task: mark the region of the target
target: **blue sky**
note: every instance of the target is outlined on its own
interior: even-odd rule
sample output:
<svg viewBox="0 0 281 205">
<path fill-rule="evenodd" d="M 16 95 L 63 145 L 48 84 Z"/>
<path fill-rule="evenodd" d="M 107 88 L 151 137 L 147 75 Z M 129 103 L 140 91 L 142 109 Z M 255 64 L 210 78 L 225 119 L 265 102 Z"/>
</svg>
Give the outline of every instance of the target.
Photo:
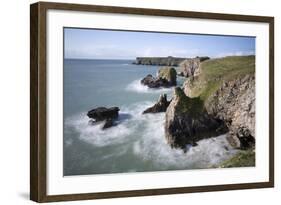
<svg viewBox="0 0 281 205">
<path fill-rule="evenodd" d="M 64 35 L 65 57 L 68 58 L 104 59 L 135 59 L 135 57 L 163 57 L 167 56 L 184 57 L 208 56 L 213 58 L 234 55 L 250 55 L 255 54 L 255 37 L 249 37 L 225 36 L 206 35 L 184 34 L 159 33 L 143 32 L 119 31 L 88 29 L 65 28 Z"/>
</svg>

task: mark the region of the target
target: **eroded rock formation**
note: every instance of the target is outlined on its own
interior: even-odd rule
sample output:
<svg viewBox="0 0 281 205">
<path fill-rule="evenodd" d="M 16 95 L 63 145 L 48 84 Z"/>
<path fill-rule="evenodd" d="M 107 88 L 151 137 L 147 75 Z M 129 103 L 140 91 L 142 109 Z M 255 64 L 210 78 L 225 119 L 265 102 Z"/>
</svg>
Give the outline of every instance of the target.
<svg viewBox="0 0 281 205">
<path fill-rule="evenodd" d="M 224 120 L 227 124 L 230 131 L 229 134 L 229 139 L 232 144 L 236 147 L 244 149 L 251 147 L 255 144 L 255 75 L 247 75 L 245 76 L 236 78 L 236 79 L 224 82 L 220 88 L 207 100 L 206 105 L 207 111 L 215 116 L 220 119 Z"/>
<path fill-rule="evenodd" d="M 161 94 L 157 103 L 151 107 L 147 108 L 144 112 L 143 110 L 143 114 L 150 113 L 166 112 L 168 105 L 169 107 L 170 101 L 167 100 L 167 95 L 165 94 L 162 95 Z"/>
<path fill-rule="evenodd" d="M 168 142 L 172 147 L 185 149 L 187 144 L 195 145 L 194 144 L 201 139 L 219 135 L 227 132 L 227 128 L 223 121 L 215 118 L 207 113 L 202 101 L 198 98 L 190 98 L 186 96 L 181 88 L 177 87 L 174 91 L 173 99 L 168 107 L 166 112 L 165 123 L 165 136 Z"/>
<path fill-rule="evenodd" d="M 93 109 L 88 112 L 87 115 L 87 116 L 92 119 L 89 122 L 89 124 L 93 125 L 97 123 L 98 122 L 104 122 L 102 129 L 105 129 L 113 126 L 117 124 L 116 123 L 115 121 L 118 117 L 120 108 L 116 107 L 107 108 L 103 107 L 99 107 L 94 109 Z"/>
</svg>

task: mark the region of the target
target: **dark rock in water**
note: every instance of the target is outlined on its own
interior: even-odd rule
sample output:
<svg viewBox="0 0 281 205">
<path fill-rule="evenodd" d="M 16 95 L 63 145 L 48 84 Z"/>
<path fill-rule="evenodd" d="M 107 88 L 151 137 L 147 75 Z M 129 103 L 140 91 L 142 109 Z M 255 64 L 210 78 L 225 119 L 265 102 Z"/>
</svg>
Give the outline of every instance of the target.
<svg viewBox="0 0 281 205">
<path fill-rule="evenodd" d="M 157 103 L 151 107 L 147 108 L 144 112 L 143 110 L 143 114 L 150 113 L 166 112 L 166 110 L 170 103 L 171 102 L 167 100 L 167 95 L 165 94 L 162 95 L 161 94 Z"/>
<path fill-rule="evenodd" d="M 117 124 L 115 120 L 113 119 L 107 119 L 103 121 L 96 121 L 92 119 L 88 121 L 88 124 L 92 126 L 96 125 L 100 125 L 100 124 L 104 123 L 102 127 L 102 129 L 106 129 L 112 127 L 112 126 L 116 126 Z"/>
<path fill-rule="evenodd" d="M 105 121 L 105 124 L 104 124 L 102 129 L 105 129 L 113 126 L 116 125 L 115 121 L 118 117 L 119 108 L 117 107 L 106 108 L 104 107 L 98 107 L 88 112 L 87 115 L 90 118 L 92 118 L 89 122 L 90 125 L 94 125 L 98 123 L 99 122 Z"/>
<path fill-rule="evenodd" d="M 148 75 L 144 78 L 141 80 L 141 84 L 146 85 L 149 87 L 156 87 L 156 81 L 155 83 L 156 79 L 150 74 Z"/>
<path fill-rule="evenodd" d="M 117 125 L 113 119 L 107 119 L 105 122 L 105 123 L 102 128 L 103 129 L 109 128 L 113 126 Z"/>
<path fill-rule="evenodd" d="M 169 87 L 171 86 L 167 80 L 165 79 L 154 78 L 153 76 L 149 75 L 148 75 L 143 79 L 142 78 L 141 83 L 144 85 L 148 86 L 150 88 L 156 88 L 165 87 Z"/>
<path fill-rule="evenodd" d="M 168 87 L 175 86 L 176 84 L 176 80 L 177 74 L 175 68 L 165 67 L 164 68 L 160 68 L 158 72 L 158 76 L 156 77 L 154 77 L 150 74 L 141 80 L 141 84 L 148 86 L 150 88 Z"/>
<path fill-rule="evenodd" d="M 106 108 L 104 107 L 99 107 L 89 111 L 87 114 L 88 117 L 96 120 L 97 121 L 102 121 L 108 119 L 114 119 L 118 118 L 118 113 L 120 109 L 117 107 Z"/>
<path fill-rule="evenodd" d="M 202 139 L 217 136 L 221 134 L 226 133 L 228 130 L 226 126 L 222 120 L 216 119 L 212 116 L 207 113 L 204 106 L 202 101 L 198 98 L 190 98 L 185 95 L 181 88 L 177 87 L 174 92 L 174 97 L 167 109 L 166 113 L 165 126 L 165 136 L 169 144 L 173 147 L 177 148 L 186 149 L 186 145 L 189 144 L 193 145 L 198 141 Z"/>
</svg>

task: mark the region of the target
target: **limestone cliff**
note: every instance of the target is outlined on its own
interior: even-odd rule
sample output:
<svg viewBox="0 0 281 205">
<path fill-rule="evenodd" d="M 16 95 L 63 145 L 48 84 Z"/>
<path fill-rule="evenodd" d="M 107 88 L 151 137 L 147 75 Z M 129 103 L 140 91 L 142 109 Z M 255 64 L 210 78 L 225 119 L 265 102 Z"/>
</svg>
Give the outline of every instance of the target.
<svg viewBox="0 0 281 205">
<path fill-rule="evenodd" d="M 175 93 L 172 101 L 167 109 L 166 116 L 165 132 L 168 143 L 174 148 L 176 143 L 180 147 L 184 147 L 184 143 L 189 143 L 205 137 L 210 137 L 227 130 L 229 134 L 228 138 L 232 145 L 238 148 L 245 149 L 254 147 L 255 143 L 255 79 L 254 75 L 255 71 L 255 56 L 236 56 L 210 60 L 200 63 L 200 72 L 196 75 L 189 76 L 183 86 L 184 93 L 178 89 Z"/>
<path fill-rule="evenodd" d="M 207 57 L 198 57 L 191 59 L 187 59 L 183 61 L 179 64 L 180 70 L 180 75 L 186 77 L 192 77 L 196 76 L 200 74 L 200 63 L 206 60 L 208 60 L 211 58 Z"/>
<path fill-rule="evenodd" d="M 197 141 L 201 140 L 201 139 L 220 135 L 218 134 L 226 133 L 227 129 L 223 121 L 215 118 L 207 113 L 202 101 L 200 98 L 190 98 L 184 94 L 181 88 L 177 87 L 174 91 L 173 99 L 168 107 L 166 112 L 165 123 L 165 136 L 169 144 L 173 147 L 177 148 L 177 147 L 181 148 L 185 150 L 187 144 L 195 145 Z"/>
<path fill-rule="evenodd" d="M 245 75 L 247 76 L 237 78 L 229 81 L 225 81 L 219 89 L 212 95 L 208 99 L 205 104 L 206 104 L 207 111 L 216 117 L 225 121 L 227 124 L 230 131 L 229 134 L 229 139 L 232 144 L 236 147 L 238 147 L 243 149 L 254 146 L 255 136 L 255 75 Z"/>
</svg>

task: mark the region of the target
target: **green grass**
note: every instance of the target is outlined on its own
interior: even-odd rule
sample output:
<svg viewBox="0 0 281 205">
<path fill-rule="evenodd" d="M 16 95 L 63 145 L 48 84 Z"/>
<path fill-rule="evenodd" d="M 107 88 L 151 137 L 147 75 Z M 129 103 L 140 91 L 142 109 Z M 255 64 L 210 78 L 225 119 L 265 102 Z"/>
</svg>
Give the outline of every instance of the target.
<svg viewBox="0 0 281 205">
<path fill-rule="evenodd" d="M 198 97 L 190 98 L 184 94 L 183 90 L 181 88 L 177 87 L 175 89 L 175 96 L 179 98 L 179 101 L 176 108 L 178 112 L 183 113 L 189 112 L 188 113 L 188 115 L 194 116 L 194 117 L 201 114 L 204 108 L 203 103 L 203 101 Z"/>
<path fill-rule="evenodd" d="M 232 56 L 204 61 L 201 65 L 201 73 L 193 79 L 190 79 L 191 85 L 191 97 L 200 97 L 204 101 L 220 87 L 223 81 L 228 80 L 234 79 L 240 76 L 243 76 L 247 74 L 254 74 L 255 70 L 255 56 Z"/>
<path fill-rule="evenodd" d="M 228 160 L 224 161 L 219 167 L 225 168 L 236 167 L 251 167 L 255 166 L 255 152 L 252 150 L 248 150 L 246 151 L 241 151 L 239 152 L 233 157 Z"/>
</svg>

